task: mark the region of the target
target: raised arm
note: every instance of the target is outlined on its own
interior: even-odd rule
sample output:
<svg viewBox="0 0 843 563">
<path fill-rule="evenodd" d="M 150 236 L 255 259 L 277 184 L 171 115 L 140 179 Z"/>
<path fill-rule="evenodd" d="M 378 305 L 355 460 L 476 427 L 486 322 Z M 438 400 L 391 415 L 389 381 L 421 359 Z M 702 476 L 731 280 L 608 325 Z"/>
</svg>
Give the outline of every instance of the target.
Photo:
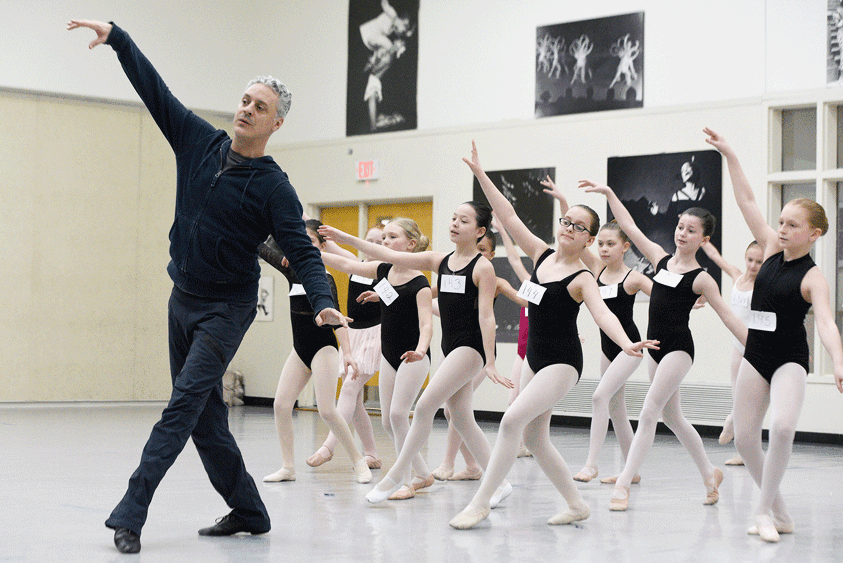
<svg viewBox="0 0 843 563">
<path fill-rule="evenodd" d="M 83 28 L 93 29 L 97 36 L 89 45 L 89 49 L 104 43 L 111 46 L 115 51 L 127 77 L 169 143 L 177 154 L 188 145 L 196 143 L 195 136 L 201 132 L 211 134 L 217 129 L 188 110 L 172 94 L 156 70 L 125 31 L 115 24 L 90 20 L 70 20 L 67 25 L 68 30 Z"/>
<path fill-rule="evenodd" d="M 779 250 L 778 238 L 774 229 L 768 225 L 758 206 L 752 189 L 741 166 L 736 154 L 724 137 L 709 128 L 703 130 L 708 136 L 706 142 L 716 148 L 726 159 L 736 201 L 753 236 L 764 250 L 765 259 Z"/>
<path fill-rule="evenodd" d="M 611 188 L 605 185 L 598 184 L 589 180 L 580 180 L 578 187 L 585 188 L 586 193 L 599 193 L 604 195 L 607 199 L 609 206 L 622 230 L 651 263 L 655 266 L 667 253 L 662 247 L 645 236 L 635 223 L 631 215 Z"/>
<path fill-rule="evenodd" d="M 530 274 L 524 266 L 522 262 L 519 254 L 511 238 L 502 224 L 498 221 L 497 216 L 493 214 L 493 227 L 497 229 L 501 236 L 507 255 L 507 260 L 518 278 L 522 282 L 530 278 Z"/>
<path fill-rule="evenodd" d="M 497 278 L 496 281 L 497 285 L 496 290 L 496 294 L 502 295 L 522 307 L 528 307 L 528 301 L 517 295 L 518 291 L 506 280 L 502 278 Z"/>
<path fill-rule="evenodd" d="M 322 255 L 323 262 L 328 266 L 336 269 L 350 275 L 357 275 L 372 279 L 376 278 L 377 272 L 377 268 L 381 262 L 376 261 L 364 262 L 356 259 L 351 259 L 324 251 Z"/>
<path fill-rule="evenodd" d="M 445 255 L 439 252 L 427 251 L 415 253 L 407 252 L 397 252 L 381 245 L 373 244 L 328 225 L 322 225 L 319 229 L 319 233 L 327 239 L 342 244 L 346 244 L 360 250 L 373 259 L 414 269 L 425 271 L 437 271 L 440 264 Z"/>
<path fill-rule="evenodd" d="M 548 194 L 558 201 L 560 210 L 560 216 L 564 216 L 569 207 L 566 197 L 560 188 L 558 188 L 548 174 L 545 180 L 540 181 L 540 184 L 544 186 L 543 192 Z"/>
<path fill-rule="evenodd" d="M 724 259 L 720 253 L 710 241 L 702 243 L 701 247 L 708 257 L 723 271 L 732 278 L 735 282 L 742 274 L 741 270 Z"/>
<path fill-rule="evenodd" d="M 484 171 L 479 160 L 476 144 L 472 140 L 472 148 L 471 159 L 462 158 L 477 178 L 484 193 L 505 229 L 510 233 L 516 242 L 534 262 L 547 248 L 547 244 L 531 232 L 518 217 L 512 205 L 498 189 Z"/>
<path fill-rule="evenodd" d="M 830 297 L 828 284 L 818 268 L 812 268 L 806 275 L 803 282 L 807 289 L 807 297 L 813 308 L 815 320 L 820 339 L 832 359 L 835 382 L 839 391 L 843 394 L 843 347 L 830 305 Z"/>
</svg>

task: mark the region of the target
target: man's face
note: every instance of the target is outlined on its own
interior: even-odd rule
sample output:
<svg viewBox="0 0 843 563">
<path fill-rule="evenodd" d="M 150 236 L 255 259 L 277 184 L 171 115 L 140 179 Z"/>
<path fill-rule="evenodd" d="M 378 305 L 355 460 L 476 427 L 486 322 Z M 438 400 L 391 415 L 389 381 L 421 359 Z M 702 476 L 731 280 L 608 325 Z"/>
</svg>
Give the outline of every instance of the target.
<svg viewBox="0 0 843 563">
<path fill-rule="evenodd" d="M 277 117 L 277 105 L 278 96 L 273 90 L 264 84 L 257 83 L 250 86 L 244 93 L 236 112 L 234 122 L 234 131 L 235 135 L 244 139 L 267 139 L 284 123 L 282 118 Z"/>
</svg>

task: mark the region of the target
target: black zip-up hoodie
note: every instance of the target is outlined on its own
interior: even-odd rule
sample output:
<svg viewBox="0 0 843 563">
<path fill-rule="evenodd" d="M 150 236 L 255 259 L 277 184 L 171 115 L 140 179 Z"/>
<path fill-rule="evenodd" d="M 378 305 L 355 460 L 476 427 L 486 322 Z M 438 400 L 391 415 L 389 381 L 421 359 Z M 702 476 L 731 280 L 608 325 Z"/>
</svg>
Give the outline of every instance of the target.
<svg viewBox="0 0 843 563">
<path fill-rule="evenodd" d="M 222 171 L 232 141 L 225 131 L 219 130 L 184 107 L 171 93 L 157 72 L 125 31 L 112 23 L 113 27 L 106 42 L 115 50 L 126 75 L 174 151 L 177 165 L 175 219 L 170 231 L 170 261 L 167 270 L 175 285 L 189 294 L 216 299 L 246 300 L 255 298 L 259 281 L 258 247 L 271 234 L 280 246 L 303 285 L 315 314 L 333 305 L 324 267 L 319 250 L 313 247 L 302 219 L 302 206 L 286 175 L 269 155 L 256 158 Z"/>
</svg>

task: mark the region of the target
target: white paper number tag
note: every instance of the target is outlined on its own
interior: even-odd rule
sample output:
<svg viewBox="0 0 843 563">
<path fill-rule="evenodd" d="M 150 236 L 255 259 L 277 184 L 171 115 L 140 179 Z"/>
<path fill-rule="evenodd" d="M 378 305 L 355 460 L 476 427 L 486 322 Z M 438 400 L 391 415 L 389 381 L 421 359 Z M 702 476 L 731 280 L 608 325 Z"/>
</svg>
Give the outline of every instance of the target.
<svg viewBox="0 0 843 563">
<path fill-rule="evenodd" d="M 679 274 L 668 271 L 666 268 L 659 271 L 653 279 L 660 284 L 675 288 L 680 282 L 685 274 Z"/>
<path fill-rule="evenodd" d="M 441 276 L 440 288 L 440 292 L 465 294 L 466 276 L 450 275 L 445 274 Z"/>
<path fill-rule="evenodd" d="M 750 299 L 750 294 L 746 292 L 741 292 L 733 291 L 732 296 L 732 305 L 737 307 L 746 308 L 750 306 L 749 297 Z"/>
<path fill-rule="evenodd" d="M 302 284 L 295 283 L 290 287 L 289 296 L 291 297 L 296 296 L 300 296 L 307 295 Z"/>
<path fill-rule="evenodd" d="M 351 281 L 361 284 L 366 285 L 371 285 L 374 281 L 373 279 L 364 277 L 359 275 L 353 274 L 350 278 Z"/>
<path fill-rule="evenodd" d="M 751 310 L 746 324 L 749 329 L 771 332 L 775 331 L 776 327 L 776 316 L 775 312 L 764 312 Z"/>
<path fill-rule="evenodd" d="M 396 291 L 386 278 L 384 278 L 379 283 L 374 286 L 374 290 L 378 295 L 383 303 L 388 306 L 397 299 L 398 295 Z"/>
<path fill-rule="evenodd" d="M 613 298 L 617 297 L 618 293 L 618 283 L 614 284 L 601 286 L 599 288 L 601 296 L 604 300 Z"/>
<path fill-rule="evenodd" d="M 528 280 L 524 280 L 519 290 L 517 295 L 530 302 L 539 305 L 546 290 L 546 288 Z"/>
</svg>

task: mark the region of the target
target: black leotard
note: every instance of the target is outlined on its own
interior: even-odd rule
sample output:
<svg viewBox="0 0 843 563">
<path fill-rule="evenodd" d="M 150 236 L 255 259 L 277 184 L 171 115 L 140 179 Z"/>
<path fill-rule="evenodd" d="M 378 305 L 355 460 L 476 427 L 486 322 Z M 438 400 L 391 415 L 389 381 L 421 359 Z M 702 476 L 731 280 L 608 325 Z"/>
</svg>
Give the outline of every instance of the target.
<svg viewBox="0 0 843 563">
<path fill-rule="evenodd" d="M 682 278 L 676 287 L 671 287 L 654 280 L 650 298 L 647 338 L 661 341 L 659 350 L 648 349 L 648 352 L 657 363 L 668 353 L 679 350 L 687 352 L 693 361 L 694 355 L 694 344 L 691 332 L 688 325 L 690 312 L 699 297 L 692 289 L 693 283 L 698 274 L 702 272 L 702 267 L 682 274 Z M 659 271 L 666 268 L 671 255 L 666 255 L 658 264 L 655 270 L 657 275 Z"/>
<path fill-rule="evenodd" d="M 380 318 L 381 312 L 380 307 L 377 302 L 358 303 L 357 298 L 364 292 L 373 290 L 374 280 L 368 284 L 362 283 L 353 279 L 358 276 L 350 276 L 348 286 L 347 309 L 348 317 L 354 319 L 349 324 L 349 328 L 354 329 L 364 329 L 373 327 L 380 323 Z"/>
<path fill-rule="evenodd" d="M 327 326 L 317 326 L 313 319 L 314 313 L 304 292 L 300 294 L 290 296 L 290 309 L 294 350 L 306 366 L 310 370 L 313 358 L 322 347 L 329 346 L 338 349 L 337 341 L 332 328 Z M 280 270 L 289 283 L 291 294 L 294 286 L 302 287 L 291 268 Z M 338 300 L 336 286 L 331 274 L 326 272 L 329 285 L 331 289 L 334 301 L 334 307 L 338 309 Z"/>
<path fill-rule="evenodd" d="M 796 363 L 803 367 L 807 374 L 809 367 L 809 351 L 804 319 L 812 304 L 805 301 L 801 292 L 801 284 L 804 277 L 815 264 L 809 254 L 790 261 L 785 261 L 783 251 L 769 257 L 762 265 L 757 275 L 751 301 L 751 311 L 770 312 L 775 313 L 776 323 L 775 331 L 765 331 L 749 328 L 744 357 L 769 383 L 778 368 L 787 363 Z"/>
<path fill-rule="evenodd" d="M 629 295 L 624 288 L 624 283 L 632 270 L 629 270 L 623 280 L 617 284 L 618 287 L 617 296 L 603 300 L 609 309 L 619 320 L 626 334 L 632 342 L 636 342 L 640 340 L 640 334 L 633 320 L 633 307 L 635 300 L 635 294 Z M 616 356 L 622 352 L 622 348 L 619 346 L 601 329 L 600 331 L 602 351 L 610 361 L 614 360 Z M 599 279 L 605 269 L 605 267 L 597 277 L 598 286 L 607 286 Z"/>
<path fill-rule="evenodd" d="M 462 270 L 453 271 L 448 267 L 449 258 L 453 255 L 453 251 L 443 259 L 439 266 L 437 284 L 440 315 L 442 331 L 441 347 L 445 358 L 452 351 L 461 346 L 466 346 L 477 350 L 485 364 L 486 360 L 479 320 L 478 302 L 479 298 L 479 290 L 472 280 L 474 267 L 481 256 L 479 252 Z M 464 276 L 465 293 L 442 292 L 442 275 Z"/>
<path fill-rule="evenodd" d="M 537 276 L 538 268 L 546 258 L 554 253 L 553 249 L 548 248 L 537 261 L 530 280 L 546 289 L 539 304 L 529 302 L 528 313 L 529 327 L 526 354 L 526 360 L 531 370 L 535 373 L 548 366 L 556 364 L 567 364 L 575 368 L 579 379 L 583 365 L 583 355 L 576 322 L 581 302 L 574 301 L 568 290 L 569 283 L 582 272 L 591 272 L 586 269 L 579 270 L 561 280 L 539 283 Z"/>
<path fill-rule="evenodd" d="M 381 353 L 393 369 L 398 370 L 401 363 L 401 357 L 405 352 L 416 350 L 420 336 L 418 310 L 416 295 L 419 291 L 430 286 L 425 276 L 421 274 L 403 284 L 392 286 L 398 296 L 388 307 L 382 299 L 380 303 L 381 333 Z M 377 281 L 387 278 L 393 264 L 383 263 L 378 266 L 377 273 Z M 430 358 L 430 349 L 426 353 Z"/>
</svg>

